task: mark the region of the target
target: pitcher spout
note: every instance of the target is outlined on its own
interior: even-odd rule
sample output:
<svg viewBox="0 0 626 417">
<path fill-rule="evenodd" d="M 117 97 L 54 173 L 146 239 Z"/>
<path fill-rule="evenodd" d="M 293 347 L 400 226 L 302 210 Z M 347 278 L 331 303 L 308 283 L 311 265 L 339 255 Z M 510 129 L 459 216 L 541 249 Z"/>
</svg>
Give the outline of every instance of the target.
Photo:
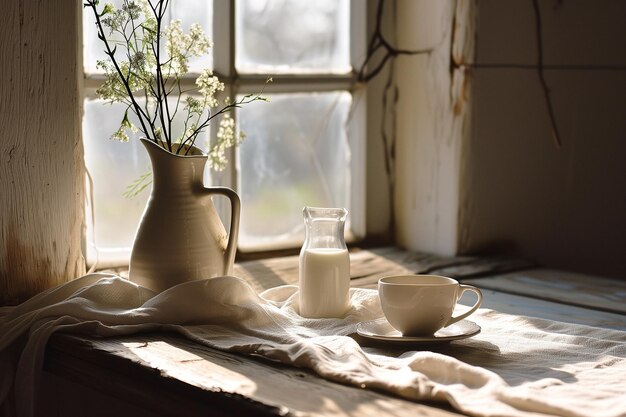
<svg viewBox="0 0 626 417">
<path fill-rule="evenodd" d="M 171 144 L 172 152 L 167 149 L 166 143 L 159 144 L 152 140 L 145 138 L 140 138 L 141 142 L 147 151 L 150 157 L 166 155 L 173 155 L 183 157 L 206 157 L 200 149 L 194 146 L 183 145 L 183 149 L 179 150 L 181 144 L 177 143 Z"/>
<path fill-rule="evenodd" d="M 193 192 L 194 188 L 203 187 L 203 179 L 205 166 L 208 159 L 198 148 L 191 146 L 187 155 L 181 148 L 181 154 L 177 154 L 169 151 L 153 141 L 142 137 L 140 140 L 147 151 L 152 165 L 154 187 L 159 190 L 173 190 L 189 192 Z M 171 146 L 175 152 L 178 149 L 179 143 Z M 165 185 L 162 187 L 156 187 L 161 184 Z"/>
</svg>

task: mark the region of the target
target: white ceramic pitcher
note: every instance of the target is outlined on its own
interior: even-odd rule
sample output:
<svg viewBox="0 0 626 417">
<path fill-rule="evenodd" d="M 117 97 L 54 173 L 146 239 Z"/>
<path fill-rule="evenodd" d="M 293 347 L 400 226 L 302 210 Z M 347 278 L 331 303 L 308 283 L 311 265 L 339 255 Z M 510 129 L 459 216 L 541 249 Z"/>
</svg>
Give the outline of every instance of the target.
<svg viewBox="0 0 626 417">
<path fill-rule="evenodd" d="M 148 139 L 141 139 L 150 157 L 153 173 L 153 187 L 137 231 L 131 255 L 129 277 L 131 281 L 158 292 L 183 282 L 231 274 L 237 245 L 240 211 L 240 199 L 234 191 L 225 187 L 204 187 L 203 175 L 207 157 L 197 148 L 191 147 L 187 157 L 169 152 Z M 231 211 L 230 230 L 227 234 L 211 199 L 212 195 L 222 195 L 230 199 Z"/>
</svg>

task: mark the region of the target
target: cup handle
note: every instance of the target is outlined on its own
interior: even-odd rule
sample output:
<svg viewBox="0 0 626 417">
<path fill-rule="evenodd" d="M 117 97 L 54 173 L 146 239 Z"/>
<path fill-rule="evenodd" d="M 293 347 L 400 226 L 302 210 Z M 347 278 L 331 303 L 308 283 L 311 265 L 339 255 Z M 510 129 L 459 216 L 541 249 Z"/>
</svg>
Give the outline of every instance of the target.
<svg viewBox="0 0 626 417">
<path fill-rule="evenodd" d="M 478 297 L 477 301 L 469 310 L 462 314 L 456 317 L 451 317 L 444 327 L 446 327 L 463 319 L 467 317 L 473 313 L 479 308 L 482 303 L 483 296 L 481 290 L 476 287 L 468 285 L 459 284 L 460 289 L 461 291 L 458 297 L 457 301 L 460 299 L 465 291 L 471 291 L 475 293 Z"/>
</svg>

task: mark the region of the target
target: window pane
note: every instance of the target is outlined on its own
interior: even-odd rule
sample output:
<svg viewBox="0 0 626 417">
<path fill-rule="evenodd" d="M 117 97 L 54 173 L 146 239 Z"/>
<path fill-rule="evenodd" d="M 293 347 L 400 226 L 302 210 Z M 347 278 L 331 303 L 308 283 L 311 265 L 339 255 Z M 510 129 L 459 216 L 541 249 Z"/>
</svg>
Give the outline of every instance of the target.
<svg viewBox="0 0 626 417">
<path fill-rule="evenodd" d="M 326 93 L 273 94 L 269 103 L 255 103 L 242 109 L 238 115 L 242 129 L 248 136 L 239 149 L 242 208 L 240 236 L 240 247 L 245 250 L 254 247 L 270 247 L 301 242 L 304 236 L 302 209 L 305 205 L 323 207 L 345 207 L 350 209 L 350 152 L 346 129 L 351 103 L 351 95 L 347 92 L 330 92 Z"/>
<path fill-rule="evenodd" d="M 166 18 L 166 22 L 177 19 L 181 20 L 183 30 L 187 32 L 192 24 L 196 23 L 200 24 L 209 38 L 211 39 L 213 35 L 212 26 L 213 4 L 212 0 L 170 0 L 170 4 Z M 92 9 L 88 8 L 83 8 L 83 35 L 84 67 L 86 74 L 96 74 L 102 72 L 96 69 L 96 61 L 106 59 L 103 42 L 97 37 L 97 31 Z M 200 72 L 202 68 L 212 67 L 212 54 L 209 50 L 209 54 L 202 57 L 194 58 L 190 60 L 190 72 Z M 101 2 L 99 8 L 104 7 L 104 3 L 112 3 L 117 9 L 122 6 L 124 0 L 108 0 L 105 2 Z M 111 36 L 115 40 L 122 40 L 121 36 Z"/>
<path fill-rule="evenodd" d="M 150 172 L 150 161 L 144 148 L 138 140 L 141 136 L 141 132 L 133 134 L 129 133 L 130 141 L 125 143 L 110 139 L 113 132 L 118 128 L 126 106 L 118 103 L 110 105 L 101 100 L 88 100 L 84 101 L 83 139 L 86 165 L 93 180 L 94 226 L 88 221 L 87 230 L 88 262 L 96 261 L 96 248 L 98 253 L 98 261 L 104 264 L 127 261 L 138 224 L 150 191 L 150 186 L 134 197 L 128 198 L 123 195 L 129 185 L 146 173 Z M 206 150 L 208 131 L 195 142 L 201 149 Z M 174 119 L 174 132 L 182 132 L 183 119 Z M 138 126 L 136 117 L 129 112 L 130 121 Z M 91 216 L 88 211 L 87 218 Z"/>
<path fill-rule="evenodd" d="M 93 199 L 95 215 L 95 231 L 91 224 L 87 224 L 87 235 L 88 257 L 91 262 L 95 261 L 95 250 L 97 246 L 100 261 L 109 262 L 128 257 L 134 236 L 149 193 L 145 191 L 131 199 L 122 196 L 127 186 L 150 169 L 149 158 L 138 139 L 141 134 L 132 135 L 130 141 L 123 143 L 109 138 L 118 127 L 125 108 L 123 104 L 108 105 L 99 100 L 86 100 L 84 104 L 85 113 L 83 127 L 83 133 L 86 165 L 93 180 Z"/>
<path fill-rule="evenodd" d="M 243 73 L 346 73 L 350 71 L 349 33 L 350 29 L 350 0 L 317 0 L 313 1 L 293 0 L 236 0 L 236 68 Z"/>
</svg>

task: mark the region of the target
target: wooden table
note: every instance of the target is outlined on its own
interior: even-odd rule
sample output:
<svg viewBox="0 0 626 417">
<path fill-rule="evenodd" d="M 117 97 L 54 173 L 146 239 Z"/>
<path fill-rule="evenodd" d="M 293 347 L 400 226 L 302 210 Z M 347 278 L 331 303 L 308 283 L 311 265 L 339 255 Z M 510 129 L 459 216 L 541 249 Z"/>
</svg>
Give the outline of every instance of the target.
<svg viewBox="0 0 626 417">
<path fill-rule="evenodd" d="M 226 353 L 200 345 L 176 335 L 162 333 L 103 339 L 56 334 L 48 345 L 38 415 L 143 416 L 169 415 L 202 416 L 260 415 L 335 416 L 459 416 L 454 411 L 439 404 L 426 404 L 407 401 L 376 392 L 337 384 L 320 378 L 308 370 L 281 365 L 262 358 Z M 544 269 L 525 261 L 466 257 L 448 258 L 406 252 L 391 248 L 351 253 L 352 285 L 373 288 L 380 276 L 399 273 L 429 273 L 447 275 L 483 288 L 485 296 L 484 307 L 511 314 L 521 314 L 555 320 L 626 330 L 626 283 Z M 257 291 L 279 285 L 297 283 L 298 257 L 287 257 L 237 264 L 234 274 L 248 279 Z"/>
</svg>

